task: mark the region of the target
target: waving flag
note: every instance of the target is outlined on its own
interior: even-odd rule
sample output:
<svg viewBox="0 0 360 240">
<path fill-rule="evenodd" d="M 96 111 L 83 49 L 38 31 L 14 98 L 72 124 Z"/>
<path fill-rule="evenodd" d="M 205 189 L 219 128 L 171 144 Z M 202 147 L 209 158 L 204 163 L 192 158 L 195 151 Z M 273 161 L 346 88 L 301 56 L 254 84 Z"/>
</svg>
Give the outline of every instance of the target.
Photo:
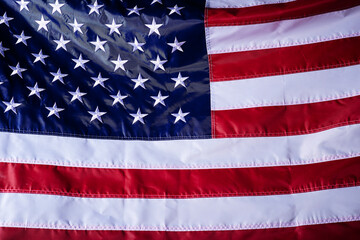
<svg viewBox="0 0 360 240">
<path fill-rule="evenodd" d="M 360 2 L 356 0 L 210 0 L 144 0 L 140 1 L 114 0 L 11 0 L 0 2 L 0 144 L 0 239 L 268 239 L 355 239 L 360 236 L 360 12 Z"/>
</svg>

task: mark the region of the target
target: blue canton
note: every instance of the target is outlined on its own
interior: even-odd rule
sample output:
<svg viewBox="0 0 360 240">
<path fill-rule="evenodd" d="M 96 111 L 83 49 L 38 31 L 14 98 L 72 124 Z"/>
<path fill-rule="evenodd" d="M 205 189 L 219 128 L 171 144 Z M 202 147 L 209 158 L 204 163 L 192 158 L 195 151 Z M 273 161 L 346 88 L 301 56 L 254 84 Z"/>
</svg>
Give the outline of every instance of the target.
<svg viewBox="0 0 360 240">
<path fill-rule="evenodd" d="M 0 116 L 0 130 L 40 134 L 48 134 L 84 137 L 155 140 L 185 138 L 209 138 L 211 134 L 210 97 L 207 53 L 205 44 L 204 13 L 205 1 L 141 0 L 137 1 L 103 0 L 72 1 L 60 0 L 10 0 L 0 2 L 0 107 L 4 108 Z"/>
</svg>

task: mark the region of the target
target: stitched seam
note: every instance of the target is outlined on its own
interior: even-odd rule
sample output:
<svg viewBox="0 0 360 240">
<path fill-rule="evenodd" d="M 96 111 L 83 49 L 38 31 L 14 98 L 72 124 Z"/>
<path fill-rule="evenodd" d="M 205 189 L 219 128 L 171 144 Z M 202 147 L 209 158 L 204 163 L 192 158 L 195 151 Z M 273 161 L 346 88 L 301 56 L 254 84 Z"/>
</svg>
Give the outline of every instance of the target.
<svg viewBox="0 0 360 240">
<path fill-rule="evenodd" d="M 274 4 L 278 4 L 292 2 L 296 0 L 279 0 L 277 1 L 272 1 L 271 3 L 263 4 L 260 2 L 256 2 L 245 4 L 236 5 L 232 4 L 226 4 L 226 6 L 222 6 L 221 8 L 244 8 L 249 7 L 260 6 Z M 207 7 L 210 8 L 212 8 L 211 5 Z"/>
<path fill-rule="evenodd" d="M 195 136 L 190 135 L 188 136 L 181 136 L 159 137 L 136 137 L 114 136 L 106 136 L 90 135 L 84 134 L 64 133 L 58 132 L 44 131 L 32 130 L 20 129 L 16 129 L 0 128 L 0 131 L 16 133 L 32 134 L 41 135 L 45 135 L 64 136 L 82 138 L 100 139 L 109 140 L 150 140 L 148 141 L 155 140 L 176 140 L 197 139 L 208 139 L 212 137 L 211 134 L 207 134 Z"/>
<path fill-rule="evenodd" d="M 212 23 L 214 24 L 209 23 L 208 26 L 210 27 L 223 26 L 244 25 L 248 25 L 260 23 L 277 22 L 275 21 L 287 20 L 304 18 L 319 15 L 328 13 L 333 12 L 342 12 L 349 9 L 357 6 L 360 5 L 359 3 L 354 3 L 356 4 L 350 4 L 343 7 L 345 8 L 333 8 L 332 10 L 324 12 L 319 11 L 311 13 L 304 13 L 300 15 L 294 16 L 286 16 L 288 17 L 280 16 L 275 18 L 267 19 L 259 19 L 255 18 L 251 20 L 242 21 L 233 19 L 230 20 L 233 22 L 223 23 Z M 290 10 L 292 9 L 287 9 Z"/>
<path fill-rule="evenodd" d="M 281 106 L 290 105 L 305 104 L 321 102 L 334 100 L 338 100 L 342 99 L 356 96 L 360 95 L 360 91 L 355 91 L 357 92 L 346 92 L 342 94 L 340 94 L 329 96 L 316 98 L 312 98 L 310 101 L 306 101 L 299 99 L 292 99 L 291 101 L 283 102 L 274 102 L 276 101 L 270 102 L 265 101 L 263 102 L 258 104 L 238 105 L 221 105 L 222 109 L 215 109 L 212 111 L 217 111 L 228 110 L 246 108 L 258 107 L 273 106 Z"/>
<path fill-rule="evenodd" d="M 340 36 L 325 37 L 317 36 L 313 37 L 318 39 L 310 40 L 299 40 L 287 43 L 267 44 L 263 45 L 259 45 L 255 47 L 237 47 L 225 49 L 215 50 L 210 50 L 209 53 L 212 54 L 232 53 L 233 52 L 252 51 L 268 49 L 276 48 L 287 47 L 302 45 L 318 43 L 326 41 L 329 41 L 343 39 L 351 37 L 358 37 L 360 34 L 360 32 L 354 32 L 356 33 L 347 34 L 343 34 Z"/>
<path fill-rule="evenodd" d="M 208 7 L 206 5 L 207 5 L 207 1 L 205 1 L 205 11 L 204 9 L 205 14 L 204 21 L 205 33 L 206 31 L 207 26 L 208 28 L 208 15 L 209 17 L 208 11 Z M 206 37 L 206 34 L 205 35 Z"/>
<path fill-rule="evenodd" d="M 360 152 L 354 152 L 356 153 L 342 154 L 337 154 L 322 156 L 322 157 L 305 160 L 304 159 L 295 161 L 293 159 L 290 164 L 289 161 L 261 163 L 262 164 L 256 163 L 234 163 L 212 164 L 196 164 L 182 166 L 180 167 L 175 165 L 165 164 L 161 165 L 137 164 L 108 164 L 74 163 L 54 161 L 44 160 L 26 160 L 8 159 L 0 158 L 0 162 L 17 163 L 27 163 L 36 164 L 61 166 L 72 167 L 95 168 L 109 168 L 138 169 L 162 169 L 166 168 L 177 169 L 203 169 L 226 168 L 236 168 L 251 167 L 274 166 L 288 166 L 303 165 L 308 164 L 325 162 L 330 161 L 351 158 L 360 156 Z"/>
<path fill-rule="evenodd" d="M 323 127 L 315 128 L 308 130 L 291 131 L 277 132 L 251 133 L 247 133 L 227 134 L 218 134 L 217 137 L 251 137 L 270 136 L 280 136 L 299 135 L 308 134 L 322 131 L 337 127 L 348 125 L 352 125 L 355 124 L 360 123 L 360 120 L 354 120 L 350 121 L 347 121 L 339 123 L 328 125 Z"/>
<path fill-rule="evenodd" d="M 348 66 L 355 65 L 360 63 L 360 58 L 359 60 L 343 63 L 334 64 L 330 65 L 319 66 L 315 67 L 305 68 L 290 70 L 265 73 L 258 74 L 242 75 L 238 75 L 231 77 L 212 77 L 212 82 L 222 81 L 229 80 L 237 80 L 249 78 L 254 78 L 267 76 L 280 75 L 292 73 L 298 73 L 302 72 L 320 70 L 345 66 Z"/>
<path fill-rule="evenodd" d="M 249 25 L 267 23 L 274 22 L 278 21 L 291 20 L 299 19 L 308 17 L 315 16 L 319 14 L 324 14 L 322 13 L 315 13 L 313 14 L 305 14 L 296 16 L 282 17 L 267 19 L 256 19 L 243 21 L 237 20 L 230 20 L 233 22 L 216 23 L 212 23 L 208 22 L 206 26 L 207 27 L 215 27 L 232 26 L 236 26 Z"/>
<path fill-rule="evenodd" d="M 319 220 L 309 220 L 300 222 L 298 221 L 294 221 L 290 223 L 254 224 L 226 224 L 203 226 L 187 226 L 189 227 L 181 226 L 172 227 L 158 226 L 146 226 L 142 225 L 138 226 L 130 226 L 126 225 L 118 226 L 111 226 L 89 225 L 82 225 L 78 226 L 74 225 L 54 224 L 36 224 L 9 222 L 0 222 L 0 226 L 7 227 L 37 228 L 56 229 L 91 230 L 134 230 L 143 231 L 147 230 L 156 231 L 188 231 L 217 230 L 234 230 L 257 229 L 275 228 L 288 227 L 296 227 L 306 225 L 311 225 L 342 222 L 360 221 L 360 216 L 347 216 L 345 217 L 332 217 L 326 218 Z"/>
<path fill-rule="evenodd" d="M 248 196 L 264 196 L 268 195 L 291 194 L 302 193 L 323 190 L 329 189 L 349 187 L 358 186 L 360 182 L 356 182 L 342 183 L 332 184 L 313 187 L 302 187 L 300 186 L 294 189 L 273 191 L 244 192 L 240 192 L 222 193 L 222 192 L 210 194 L 166 194 L 168 193 L 160 194 L 115 194 L 103 193 L 93 194 L 87 193 L 71 192 L 52 190 L 33 190 L 10 188 L 6 188 L 0 189 L 0 192 L 5 193 L 20 193 L 41 194 L 45 194 L 67 196 L 75 197 L 96 198 L 104 198 L 108 197 L 113 198 L 154 198 L 159 199 L 168 198 L 183 199 L 194 198 L 225 197 Z"/>
<path fill-rule="evenodd" d="M 319 12 L 309 13 L 305 13 L 300 15 L 294 16 L 289 16 L 283 17 L 285 16 L 280 16 L 275 18 L 265 19 L 259 19 L 255 18 L 251 20 L 245 20 L 231 19 L 231 22 L 227 22 L 219 23 L 220 22 L 212 23 L 208 22 L 206 27 L 215 27 L 228 26 L 245 25 L 249 25 L 256 24 L 273 22 L 287 20 L 291 20 L 304 18 L 318 15 L 327 13 L 329 12 L 325 12 L 317 11 Z M 360 5 L 359 3 L 357 3 L 353 5 L 346 6 L 347 8 L 343 10 L 335 8 L 331 10 L 334 12 L 343 11 L 357 6 Z M 218 18 L 217 21 L 219 21 Z"/>
<path fill-rule="evenodd" d="M 211 96 L 211 86 L 210 82 L 212 81 L 213 75 L 213 71 L 212 67 L 213 67 L 211 54 L 207 54 L 208 58 L 209 66 L 209 79 L 210 97 L 210 104 L 211 104 L 210 108 L 211 110 L 213 105 L 214 107 L 214 102 L 212 97 Z M 211 116 L 211 134 L 214 138 L 216 135 L 216 122 L 214 113 L 212 111 L 210 112 Z M 209 32 L 207 28 L 205 26 L 205 36 L 207 47 L 207 53 L 211 46 L 211 41 L 209 36 Z M 208 8 L 205 8 L 205 25 L 208 18 Z"/>
</svg>

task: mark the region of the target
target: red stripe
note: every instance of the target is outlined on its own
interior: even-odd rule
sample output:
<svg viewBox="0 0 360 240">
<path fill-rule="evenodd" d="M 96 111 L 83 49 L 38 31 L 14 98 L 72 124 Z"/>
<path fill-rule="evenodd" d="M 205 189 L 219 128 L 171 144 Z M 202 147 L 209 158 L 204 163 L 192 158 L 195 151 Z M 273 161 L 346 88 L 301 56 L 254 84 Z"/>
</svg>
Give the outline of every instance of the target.
<svg viewBox="0 0 360 240">
<path fill-rule="evenodd" d="M 355 124 L 360 122 L 360 96 L 329 101 L 306 104 L 279 106 L 262 107 L 228 110 L 212 111 L 212 121 L 214 122 L 215 130 L 214 137 L 218 138 L 243 137 L 278 136 L 294 135 L 314 133 L 332 128 L 346 125 Z"/>
<path fill-rule="evenodd" d="M 312 164 L 293 166 L 263 167 L 219 169 L 185 170 L 151 170 L 129 169 L 108 169 L 86 168 L 67 167 L 11 163 L 0 163 L 0 169 L 1 177 L 0 192 L 15 192 L 41 194 L 49 194 L 82 197 L 139 198 L 180 198 L 241 196 L 262 195 L 285 194 L 297 193 L 342 187 L 358 186 L 360 182 L 360 157 Z"/>
<path fill-rule="evenodd" d="M 37 240 L 41 239 L 54 240 L 65 240 L 69 239 L 76 240 L 100 240 L 98 239 L 115 240 L 124 239 L 128 240 L 143 239 L 150 240 L 154 239 L 169 240 L 175 239 L 188 240 L 203 240 L 225 240 L 229 239 L 264 240 L 292 239 L 301 240 L 351 240 L 358 239 L 360 235 L 360 221 L 355 221 L 351 222 L 345 222 L 325 224 L 313 225 L 296 227 L 248 230 L 218 231 L 201 231 L 179 232 L 151 231 L 103 231 L 75 230 L 41 229 L 23 228 L 10 228 L 4 227 L 0 228 L 0 238 L 3 240 L 13 240 L 18 239 Z"/>
<path fill-rule="evenodd" d="M 356 6 L 360 4 L 359 0 L 298 0 L 292 2 L 277 4 L 263 5 L 245 8 L 224 8 L 206 9 L 206 21 L 205 23 L 207 27 L 216 26 L 244 25 L 261 23 L 300 18 L 312 16 L 329 12 L 342 10 Z"/>
<path fill-rule="evenodd" d="M 304 45 L 280 48 L 228 53 L 218 54 L 213 54 L 209 55 L 209 60 L 211 69 L 210 74 L 211 81 L 221 81 L 242 79 L 293 73 L 325 69 L 358 64 L 360 63 L 360 37 L 349 38 L 324 42 Z"/>
</svg>

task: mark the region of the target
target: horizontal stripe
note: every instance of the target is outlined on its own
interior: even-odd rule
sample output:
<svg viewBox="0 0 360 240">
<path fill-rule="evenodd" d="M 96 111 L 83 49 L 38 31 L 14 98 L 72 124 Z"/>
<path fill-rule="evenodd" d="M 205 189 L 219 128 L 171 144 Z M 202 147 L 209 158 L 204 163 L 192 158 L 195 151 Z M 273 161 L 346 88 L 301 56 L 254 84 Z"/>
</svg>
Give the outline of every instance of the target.
<svg viewBox="0 0 360 240">
<path fill-rule="evenodd" d="M 236 8 L 254 6 L 270 4 L 274 4 L 288 2 L 295 1 L 293 0 L 206 0 L 206 7 L 213 8 Z"/>
<path fill-rule="evenodd" d="M 284 47 L 301 45 L 358 36 L 360 35 L 360 26 L 358 22 L 360 18 L 360 6 L 340 11 L 332 12 L 300 19 L 284 20 L 280 22 L 274 22 L 259 24 L 235 26 L 230 26 L 210 27 L 206 28 L 206 36 L 208 53 L 213 54 L 235 52 Z"/>
<path fill-rule="evenodd" d="M 273 240 L 286 239 L 309 240 L 317 240 L 321 239 L 332 240 L 354 240 L 360 235 L 360 221 L 349 221 L 349 222 L 309 225 L 305 226 L 282 228 L 261 229 L 251 230 L 216 231 L 196 231 L 182 232 L 160 231 L 121 231 L 91 230 L 69 230 L 47 229 L 19 228 L 0 228 L 0 235 L 4 240 L 17 239 L 41 239 L 64 240 L 70 239 L 75 240 L 96 240 L 100 239 L 113 240 L 125 239 L 130 240 L 141 239 L 182 240 L 191 240 L 195 239 L 199 240 L 220 239 L 235 239 L 258 240 Z"/>
<path fill-rule="evenodd" d="M 336 127 L 341 126 L 360 123 L 360 96 L 316 103 L 282 106 L 261 107 L 253 108 L 238 109 L 217 111 L 213 111 L 212 115 L 213 125 L 215 129 L 214 137 L 244 137 L 267 136 L 279 136 L 303 134 L 307 134 L 325 130 Z"/>
<path fill-rule="evenodd" d="M 360 65 L 353 65 L 353 66 L 316 71 L 259 78 L 239 80 L 215 82 L 210 82 L 212 104 L 211 105 L 212 110 L 225 110 L 266 106 L 278 106 L 300 104 L 319 102 L 345 98 L 360 95 L 360 83 L 359 79 L 360 73 Z"/>
<path fill-rule="evenodd" d="M 360 64 L 360 37 L 355 37 L 319 43 L 303 45 L 291 47 L 261 50 L 209 55 L 209 60 L 211 69 L 210 76 L 210 81 L 219 81 L 234 80 L 293 73 L 326 69 L 351 65 Z"/>
<path fill-rule="evenodd" d="M 159 231 L 186 231 L 217 230 L 235 230 L 289 227 L 345 221 L 343 219 L 360 220 L 360 187 L 350 187 L 304 193 L 285 195 L 246 197 L 211 198 L 181 199 L 148 199 L 90 198 L 77 198 L 51 195 L 8 193 L 0 193 L 0 227 L 19 227 L 85 230 L 126 230 Z"/>
<path fill-rule="evenodd" d="M 67 137 L 10 133 L 3 132 L 0 136 L 0 162 L 28 163 L 65 166 L 99 168 L 173 169 L 194 169 L 252 167 L 291 165 L 299 165 L 360 156 L 359 148 L 360 144 L 360 125 L 351 125 L 307 135 L 281 137 L 251 138 L 205 139 L 162 141 L 138 141 L 94 139 L 86 139 Z"/>
<path fill-rule="evenodd" d="M 360 4 L 359 0 L 316 0 L 318 1 L 310 0 L 298 0 L 296 1 L 267 5 L 262 5 L 250 8 L 208 8 L 206 11 L 206 16 L 205 20 L 206 26 L 220 26 L 243 25 L 278 21 L 283 20 L 301 18 L 312 16 L 329 12 L 342 10 L 356 6 Z"/>
<path fill-rule="evenodd" d="M 0 192 L 34 193 L 39 194 L 49 194 L 82 197 L 142 198 L 189 198 L 212 197 L 249 196 L 263 195 L 286 194 L 321 190 L 334 188 L 360 185 L 360 157 L 314 164 L 293 166 L 250 168 L 215 169 L 195 170 L 151 170 L 129 169 L 115 169 L 81 168 L 38 165 L 6 163 L 0 163 L 0 172 L 2 180 L 0 182 Z"/>
</svg>

